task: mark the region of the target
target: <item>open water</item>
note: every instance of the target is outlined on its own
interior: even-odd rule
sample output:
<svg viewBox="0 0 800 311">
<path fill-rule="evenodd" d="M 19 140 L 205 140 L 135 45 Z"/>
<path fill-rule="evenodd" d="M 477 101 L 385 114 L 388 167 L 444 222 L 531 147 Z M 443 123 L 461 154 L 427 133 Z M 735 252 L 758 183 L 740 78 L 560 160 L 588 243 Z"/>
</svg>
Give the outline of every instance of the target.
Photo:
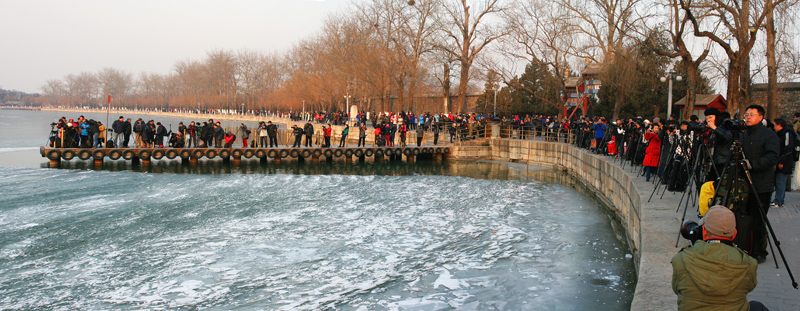
<svg viewBox="0 0 800 311">
<path fill-rule="evenodd" d="M 339 163 L 263 165 L 254 160 L 235 167 L 217 161 L 194 167 L 182 166 L 180 162 L 154 161 L 151 168 L 132 167 L 121 160 L 98 171 L 85 164 L 65 163 L 59 169 L 49 169 L 37 150 L 46 140 L 50 122 L 67 113 L 15 111 L 2 111 L 0 122 L 0 250 L 0 310 L 132 310 L 148 309 L 327 310 L 628 310 L 636 282 L 632 259 L 622 233 L 607 211 L 569 185 L 524 178 L 512 169 L 516 164 L 460 162 L 403 164 Z M 540 170 L 546 177 L 560 173 Z"/>
</svg>

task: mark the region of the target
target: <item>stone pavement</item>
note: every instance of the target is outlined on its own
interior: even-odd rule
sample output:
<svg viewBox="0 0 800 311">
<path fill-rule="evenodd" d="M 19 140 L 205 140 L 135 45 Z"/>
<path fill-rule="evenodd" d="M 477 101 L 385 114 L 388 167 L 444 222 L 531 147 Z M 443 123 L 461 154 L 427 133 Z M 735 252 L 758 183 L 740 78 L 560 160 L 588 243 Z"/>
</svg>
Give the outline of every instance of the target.
<svg viewBox="0 0 800 311">
<path fill-rule="evenodd" d="M 755 290 L 748 295 L 748 299 L 762 302 L 771 310 L 795 311 L 800 310 L 800 290 L 792 288 L 792 282 L 780 256 L 773 245 L 779 266 L 777 270 L 771 253 L 767 261 L 758 266 L 758 284 Z M 800 280 L 800 191 L 786 192 L 786 205 L 782 208 L 773 208 L 768 212 L 768 216 L 787 262 L 796 280 Z M 637 188 L 642 198 L 642 213 L 654 212 L 674 227 L 674 235 L 657 238 L 655 243 L 669 243 L 669 247 L 674 247 L 683 214 L 683 203 L 680 211 L 676 212 L 682 193 L 676 193 L 666 192 L 661 200 L 657 193 L 649 203 L 647 201 L 654 186 L 652 182 L 646 182 L 644 176 L 637 176 L 640 167 L 631 168 L 628 162 L 624 170 L 636 181 Z M 686 214 L 686 220 L 692 220 L 697 221 L 697 203 L 692 201 Z M 690 243 L 681 237 L 678 247 L 674 249 L 675 254 L 683 247 Z M 661 273 L 671 273 L 671 266 L 668 261 L 659 266 L 670 269 Z M 613 162 L 611 157 L 603 157 L 608 161 Z M 639 286 L 645 284 L 638 284 L 637 291 L 641 290 Z M 675 300 L 677 305 L 677 296 L 673 296 Z M 666 219 L 669 214 L 671 219 Z M 664 187 L 659 190 L 663 191 Z"/>
</svg>

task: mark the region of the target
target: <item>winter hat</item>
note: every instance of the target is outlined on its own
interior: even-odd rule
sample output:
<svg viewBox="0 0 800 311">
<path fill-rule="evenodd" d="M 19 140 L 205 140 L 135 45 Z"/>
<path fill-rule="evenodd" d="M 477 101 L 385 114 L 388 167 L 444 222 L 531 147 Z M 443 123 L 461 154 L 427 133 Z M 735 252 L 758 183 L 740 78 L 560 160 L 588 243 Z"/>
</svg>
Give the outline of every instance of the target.
<svg viewBox="0 0 800 311">
<path fill-rule="evenodd" d="M 736 232 L 736 221 L 733 212 L 725 206 L 717 205 L 710 208 L 706 213 L 703 219 L 698 224 L 704 226 L 708 235 L 716 237 L 729 238 L 733 238 Z"/>
<path fill-rule="evenodd" d="M 716 115 L 714 116 L 721 114 L 721 113 L 717 108 L 711 107 L 712 108 L 707 108 L 704 112 L 704 113 L 706 116 L 711 115 Z"/>
</svg>

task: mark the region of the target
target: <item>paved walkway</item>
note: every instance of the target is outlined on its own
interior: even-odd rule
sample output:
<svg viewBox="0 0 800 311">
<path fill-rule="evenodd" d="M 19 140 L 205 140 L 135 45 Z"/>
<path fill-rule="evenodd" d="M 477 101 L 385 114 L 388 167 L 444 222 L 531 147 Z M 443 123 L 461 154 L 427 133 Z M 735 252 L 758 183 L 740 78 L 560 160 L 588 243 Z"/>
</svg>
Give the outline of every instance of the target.
<svg viewBox="0 0 800 311">
<path fill-rule="evenodd" d="M 758 266 L 758 287 L 748 295 L 748 299 L 760 301 L 771 310 L 795 311 L 800 310 L 800 291 L 792 287 L 792 283 L 780 256 L 775 248 L 776 258 L 780 268 L 776 269 L 772 254 L 767 261 Z M 796 280 L 800 281 L 800 191 L 786 192 L 785 207 L 770 209 L 768 216 L 782 249 L 787 262 Z M 656 210 L 657 213 L 664 216 L 671 215 L 672 220 L 668 220 L 674 227 L 674 235 L 660 238 L 655 243 L 669 243 L 669 248 L 674 246 L 683 213 L 682 204 L 680 212 L 675 212 L 681 198 L 682 193 L 675 193 L 667 192 L 661 200 L 658 194 L 654 195 L 652 200 L 648 203 L 647 201 L 654 186 L 652 182 L 646 182 L 644 176 L 637 176 L 640 167 L 631 168 L 628 162 L 624 169 L 637 183 L 637 188 L 642 196 L 643 212 Z M 685 219 L 697 221 L 696 201 L 689 209 Z M 679 247 L 673 249 L 676 253 L 683 247 L 690 244 L 687 240 L 680 238 Z M 668 261 L 659 266 L 670 270 L 663 273 L 671 273 L 671 266 Z M 611 157 L 603 157 L 608 161 L 613 162 Z M 673 297 L 677 305 L 677 295 Z M 659 191 L 664 191 L 662 186 Z"/>
</svg>

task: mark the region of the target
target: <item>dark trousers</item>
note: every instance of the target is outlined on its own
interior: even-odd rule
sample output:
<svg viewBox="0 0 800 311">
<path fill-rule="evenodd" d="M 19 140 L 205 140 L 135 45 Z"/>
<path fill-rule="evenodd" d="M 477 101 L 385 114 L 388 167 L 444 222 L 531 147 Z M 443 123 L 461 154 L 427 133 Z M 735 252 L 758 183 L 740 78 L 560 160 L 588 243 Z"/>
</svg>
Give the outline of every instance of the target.
<svg viewBox="0 0 800 311">
<path fill-rule="evenodd" d="M 768 254 L 767 247 L 768 231 L 762 215 L 758 210 L 758 203 L 756 199 L 757 198 L 761 201 L 761 207 L 763 212 L 763 216 L 767 216 L 770 201 L 772 196 L 772 192 L 766 192 L 762 193 L 758 193 L 757 197 L 752 192 L 748 198 L 747 209 L 749 214 L 752 218 L 752 251 L 751 255 L 754 257 L 759 256 L 765 256 Z"/>
<path fill-rule="evenodd" d="M 438 137 L 439 135 L 438 133 L 434 133 L 434 137 L 433 142 L 434 145 L 437 145 L 438 141 Z"/>
<path fill-rule="evenodd" d="M 127 148 L 130 141 L 130 133 L 129 132 L 124 134 L 123 146 L 121 147 Z"/>
<path fill-rule="evenodd" d="M 339 146 L 341 147 L 345 147 L 347 145 L 346 143 L 347 139 L 347 135 L 343 135 L 340 140 L 340 142 Z"/>
<path fill-rule="evenodd" d="M 751 311 L 769 311 L 769 309 L 761 303 L 757 301 L 750 301 L 749 303 Z"/>
<path fill-rule="evenodd" d="M 296 135 L 295 137 L 295 141 L 292 147 L 301 147 L 301 145 L 302 135 Z"/>
<path fill-rule="evenodd" d="M 325 146 L 323 147 L 330 148 L 331 144 L 330 143 L 331 137 L 329 136 L 325 136 L 324 138 L 325 144 Z"/>
<path fill-rule="evenodd" d="M 307 147 L 311 147 L 312 145 L 312 136 L 310 135 L 306 135 L 305 146 Z"/>
<path fill-rule="evenodd" d="M 272 148 L 274 143 L 274 147 L 278 147 L 278 143 L 277 138 L 276 136 L 269 136 L 269 146 Z"/>
<path fill-rule="evenodd" d="M 366 146 L 365 141 L 365 137 L 359 137 L 358 143 L 357 147 L 359 147 L 363 145 L 364 146 Z"/>
<path fill-rule="evenodd" d="M 268 137 L 266 136 L 260 136 L 259 143 L 259 147 L 262 148 L 266 147 L 269 144 L 267 143 Z"/>
<path fill-rule="evenodd" d="M 421 146 L 423 138 L 424 137 L 417 137 L 417 146 Z"/>
</svg>

